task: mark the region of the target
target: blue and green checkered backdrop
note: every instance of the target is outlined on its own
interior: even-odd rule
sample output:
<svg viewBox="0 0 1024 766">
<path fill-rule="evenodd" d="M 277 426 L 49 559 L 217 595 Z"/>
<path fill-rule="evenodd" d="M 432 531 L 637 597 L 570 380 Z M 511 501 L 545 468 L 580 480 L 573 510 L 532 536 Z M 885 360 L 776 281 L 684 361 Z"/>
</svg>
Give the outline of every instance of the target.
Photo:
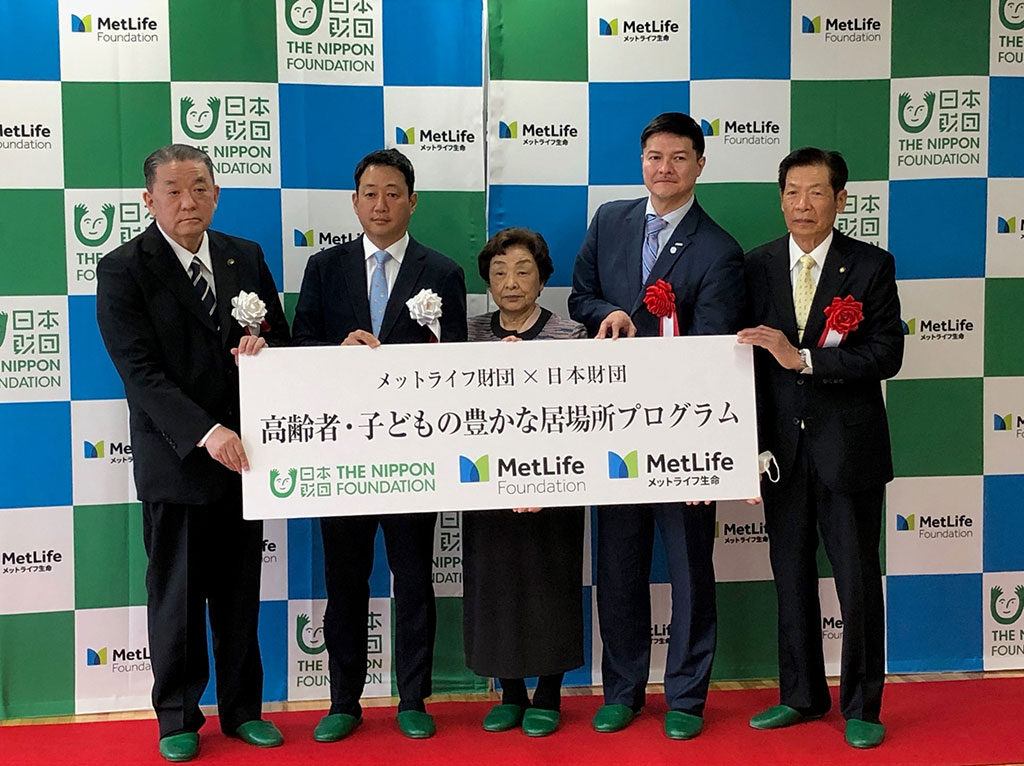
<svg viewBox="0 0 1024 766">
<path fill-rule="evenodd" d="M 369 150 L 396 145 L 416 164 L 420 199 L 411 232 L 464 265 L 472 293 L 484 293 L 473 262 L 488 233 L 511 224 L 536 227 L 550 242 L 556 269 L 543 299 L 563 307 L 573 262 L 591 214 L 602 201 L 642 195 L 638 134 L 651 115 L 671 109 L 693 113 L 707 134 L 707 165 L 697 189 L 702 205 L 747 248 L 784 233 L 774 178 L 778 161 L 793 147 L 814 144 L 842 150 L 850 164 L 849 202 L 839 219 L 841 229 L 895 254 L 908 342 L 903 371 L 886 385 L 897 477 L 888 489 L 884 547 L 889 672 L 1024 668 L 1024 356 L 1020 333 L 1024 310 L 1024 2 L 1012 0 L 566 0 L 87 0 L 0 1 L 0 718 L 147 708 L 150 682 L 139 505 L 134 493 L 123 389 L 102 347 L 95 321 L 95 263 L 104 253 L 140 232 L 150 222 L 141 201 L 141 161 L 154 147 L 180 140 L 209 150 L 223 191 L 214 227 L 260 242 L 291 313 L 308 254 L 359 233 L 349 200 L 354 163 Z M 328 694 L 321 625 L 325 596 L 318 526 L 307 519 L 266 524 L 261 621 L 266 700 L 323 699 Z M 776 674 L 775 604 L 761 511 L 741 504 L 720 504 L 716 553 L 721 626 L 716 679 L 766 677 Z M 440 613 L 434 689 L 465 692 L 488 688 L 462 666 L 460 516 L 441 514 L 436 539 L 435 584 Z M 392 694 L 390 580 L 381 545 L 372 583 L 368 695 Z M 664 558 L 656 555 L 652 574 L 654 679 L 659 681 L 670 607 Z M 829 568 L 821 558 L 822 639 L 830 667 L 837 669 L 842 628 Z M 568 677 L 572 684 L 600 683 L 599 638 L 588 626 L 589 662 Z M 585 575 L 587 626 L 595 624 L 588 552 Z"/>
</svg>

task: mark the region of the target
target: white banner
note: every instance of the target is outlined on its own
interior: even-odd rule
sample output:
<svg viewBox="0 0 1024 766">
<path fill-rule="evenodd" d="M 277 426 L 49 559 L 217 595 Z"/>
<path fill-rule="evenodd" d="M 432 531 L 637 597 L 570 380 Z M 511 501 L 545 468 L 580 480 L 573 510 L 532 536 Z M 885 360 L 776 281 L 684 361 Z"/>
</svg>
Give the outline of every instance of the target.
<svg viewBox="0 0 1024 766">
<path fill-rule="evenodd" d="M 740 499 L 759 496 L 752 354 L 731 335 L 593 342 L 589 340 L 522 343 L 471 343 L 270 349 L 241 361 L 242 438 L 251 466 L 243 481 L 245 517 L 253 519 L 598 504 Z"/>
</svg>

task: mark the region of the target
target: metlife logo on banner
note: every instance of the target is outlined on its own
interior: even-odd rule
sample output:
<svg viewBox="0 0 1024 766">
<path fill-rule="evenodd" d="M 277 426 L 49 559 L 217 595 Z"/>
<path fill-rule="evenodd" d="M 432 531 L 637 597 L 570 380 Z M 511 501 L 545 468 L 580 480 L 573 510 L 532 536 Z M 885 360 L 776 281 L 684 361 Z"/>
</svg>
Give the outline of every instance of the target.
<svg viewBox="0 0 1024 766">
<path fill-rule="evenodd" d="M 58 4 L 60 21 L 60 56 L 62 81 L 77 81 L 108 82 L 117 80 L 143 82 L 167 81 L 170 77 L 168 0 L 134 0 L 130 3 L 114 0 L 60 0 Z"/>
<path fill-rule="evenodd" d="M 800 80 L 840 80 L 886 78 L 890 76 L 892 22 L 890 0 L 861 0 L 855 4 L 838 0 L 799 0 L 792 5 L 792 78 Z"/>
<path fill-rule="evenodd" d="M 61 84 L 57 82 L 32 82 L 0 81 L 0 104 L 4 105 L 0 117 L 0 165 L 3 169 L 2 187 L 7 188 L 61 188 L 64 184 L 63 128 L 61 101 Z"/>
</svg>

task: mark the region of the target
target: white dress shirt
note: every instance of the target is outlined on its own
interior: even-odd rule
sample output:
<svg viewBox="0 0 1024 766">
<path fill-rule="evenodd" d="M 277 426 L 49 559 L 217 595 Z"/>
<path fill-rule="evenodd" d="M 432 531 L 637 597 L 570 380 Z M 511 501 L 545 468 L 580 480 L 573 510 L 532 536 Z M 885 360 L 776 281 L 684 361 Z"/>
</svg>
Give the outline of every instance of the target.
<svg viewBox="0 0 1024 766">
<path fill-rule="evenodd" d="M 388 296 L 390 297 L 409 242 L 409 236 L 407 231 L 401 238 L 384 249 L 392 256 L 384 262 L 384 268 L 388 291 Z M 375 246 L 364 233 L 362 239 L 364 252 L 366 275 L 367 294 L 369 299 L 370 286 L 373 273 L 377 267 L 377 261 L 374 256 L 380 249 Z"/>
<path fill-rule="evenodd" d="M 168 243 L 184 269 L 187 273 L 194 258 L 199 258 L 201 265 L 201 274 L 206 280 L 215 298 L 216 290 L 212 268 L 212 261 L 209 246 L 209 239 L 205 230 L 197 252 L 192 253 L 169 237 L 157 222 L 157 228 Z"/>
</svg>

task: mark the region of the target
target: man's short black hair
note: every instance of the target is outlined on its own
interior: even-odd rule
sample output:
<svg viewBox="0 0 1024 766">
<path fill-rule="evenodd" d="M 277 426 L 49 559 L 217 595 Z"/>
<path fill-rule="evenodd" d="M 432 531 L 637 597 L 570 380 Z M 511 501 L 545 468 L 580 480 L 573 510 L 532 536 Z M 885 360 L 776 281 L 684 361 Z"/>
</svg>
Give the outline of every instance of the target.
<svg viewBox="0 0 1024 766">
<path fill-rule="evenodd" d="M 788 173 L 791 168 L 820 165 L 828 168 L 830 183 L 833 193 L 837 194 L 845 188 L 849 175 L 848 167 L 842 155 L 836 151 L 825 150 L 815 147 L 803 147 L 793 151 L 780 162 L 778 179 L 780 190 L 784 190 Z"/>
<path fill-rule="evenodd" d="M 703 132 L 700 127 L 692 117 L 686 114 L 677 112 L 667 112 L 659 115 L 650 121 L 641 134 L 641 150 L 645 148 L 648 139 L 653 135 L 659 133 L 670 133 L 678 136 L 690 138 L 698 159 L 703 156 L 705 149 L 705 140 Z"/>
<path fill-rule="evenodd" d="M 202 162 L 206 167 L 209 174 L 211 183 L 215 183 L 214 172 L 211 159 L 205 151 L 186 144 L 171 144 L 153 151 L 144 161 L 143 169 L 146 189 L 152 194 L 157 167 L 173 162 L 182 162 L 193 161 Z"/>
<path fill-rule="evenodd" d="M 408 157 L 396 149 L 374 151 L 363 157 L 357 165 L 354 172 L 355 190 L 358 194 L 361 177 L 369 166 L 387 166 L 396 168 L 401 171 L 407 183 L 408 191 L 410 195 L 414 192 L 414 168 Z"/>
<path fill-rule="evenodd" d="M 485 283 L 490 284 L 489 277 L 489 267 L 494 257 L 504 254 L 512 247 L 521 246 L 531 253 L 537 266 L 541 285 L 545 285 L 554 268 L 547 243 L 541 234 L 524 227 L 510 227 L 502 230 L 493 235 L 480 252 L 478 259 L 479 272 Z"/>
</svg>

